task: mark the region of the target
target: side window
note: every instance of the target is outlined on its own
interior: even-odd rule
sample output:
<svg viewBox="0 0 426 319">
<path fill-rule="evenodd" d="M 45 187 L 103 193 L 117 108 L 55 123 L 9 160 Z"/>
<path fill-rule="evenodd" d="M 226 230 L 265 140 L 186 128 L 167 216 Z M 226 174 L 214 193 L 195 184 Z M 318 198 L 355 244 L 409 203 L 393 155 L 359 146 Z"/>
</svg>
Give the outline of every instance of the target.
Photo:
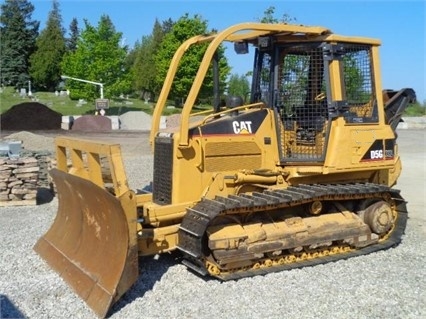
<svg viewBox="0 0 426 319">
<path fill-rule="evenodd" d="M 281 67 L 278 76 L 278 80 L 280 91 L 280 97 L 286 113 L 289 114 L 293 113 L 297 107 L 303 106 L 307 95 L 307 78 L 309 67 L 309 55 L 305 52 L 296 54 L 284 51 L 281 62 Z"/>
<path fill-rule="evenodd" d="M 253 103 L 261 101 L 270 107 L 271 87 L 271 78 L 272 60 L 270 52 L 257 50 L 255 60 L 255 68 L 254 73 L 255 77 L 253 78 L 252 89 L 251 103 Z"/>
<path fill-rule="evenodd" d="M 326 112 L 326 88 L 323 56 L 322 51 L 319 45 L 305 44 L 285 48 L 280 52 L 278 64 L 279 68 L 277 76 L 277 86 L 278 90 L 277 103 L 280 107 L 284 118 L 291 116 L 297 116 L 299 120 L 322 115 Z"/>
<path fill-rule="evenodd" d="M 350 123 L 369 123 L 378 121 L 376 97 L 374 95 L 374 82 L 371 61 L 371 52 L 370 47 L 359 45 L 345 45 L 345 52 L 342 57 L 343 71 L 343 80 L 344 78 L 343 89 L 344 94 L 349 107 L 349 111 L 345 116 L 346 121 Z"/>
<path fill-rule="evenodd" d="M 325 69 L 324 54 L 320 43 L 297 43 L 283 46 L 278 48 L 275 74 L 276 90 L 275 106 L 281 115 L 283 129 L 280 132 L 282 161 L 320 161 L 324 160 L 328 122 L 327 105 L 327 73 Z"/>
</svg>

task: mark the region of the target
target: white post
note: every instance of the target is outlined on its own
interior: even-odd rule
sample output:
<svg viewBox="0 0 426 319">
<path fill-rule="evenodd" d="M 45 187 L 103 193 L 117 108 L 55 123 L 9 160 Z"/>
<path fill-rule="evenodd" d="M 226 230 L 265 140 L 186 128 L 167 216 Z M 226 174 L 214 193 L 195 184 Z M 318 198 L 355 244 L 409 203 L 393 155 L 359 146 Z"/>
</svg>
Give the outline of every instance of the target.
<svg viewBox="0 0 426 319">
<path fill-rule="evenodd" d="M 28 92 L 28 96 L 31 97 L 32 96 L 31 87 L 31 81 L 28 81 L 28 89 L 29 87 Z"/>
<path fill-rule="evenodd" d="M 100 86 L 100 91 L 101 99 L 103 99 L 104 98 L 103 93 L 103 83 L 96 82 L 82 79 L 72 77 L 64 75 L 61 75 L 61 78 L 64 79 L 69 79 L 77 81 L 83 82 Z"/>
</svg>

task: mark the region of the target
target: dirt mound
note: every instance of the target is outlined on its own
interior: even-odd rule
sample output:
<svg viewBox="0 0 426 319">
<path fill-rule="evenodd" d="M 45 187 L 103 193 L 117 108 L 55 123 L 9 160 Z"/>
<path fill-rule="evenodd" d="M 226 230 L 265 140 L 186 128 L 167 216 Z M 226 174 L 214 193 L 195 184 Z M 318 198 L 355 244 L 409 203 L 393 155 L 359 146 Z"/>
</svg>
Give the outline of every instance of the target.
<svg viewBox="0 0 426 319">
<path fill-rule="evenodd" d="M 73 130 L 93 132 L 94 131 L 108 131 L 112 129 L 112 125 L 111 121 L 108 117 L 104 116 L 94 115 L 85 115 L 76 119 L 73 124 L 71 129 Z"/>
<path fill-rule="evenodd" d="M 47 150 L 54 153 L 54 138 L 25 131 L 20 131 L 6 136 L 2 138 L 7 141 L 9 140 L 12 141 L 22 141 L 22 147 L 27 150 L 36 151 L 42 151 Z"/>
<path fill-rule="evenodd" d="M 43 104 L 35 102 L 23 102 L 25 103 L 18 104 L 14 106 L 0 116 L 0 126 L 2 130 L 56 130 L 61 129 L 62 115 L 59 113 L 52 110 Z"/>
</svg>

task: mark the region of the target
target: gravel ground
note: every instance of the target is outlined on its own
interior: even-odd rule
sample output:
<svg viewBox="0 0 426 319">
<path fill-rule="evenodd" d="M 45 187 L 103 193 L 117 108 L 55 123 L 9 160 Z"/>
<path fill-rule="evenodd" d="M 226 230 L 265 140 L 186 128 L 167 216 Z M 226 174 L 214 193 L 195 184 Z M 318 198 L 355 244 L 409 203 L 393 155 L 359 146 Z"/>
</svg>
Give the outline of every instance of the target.
<svg viewBox="0 0 426 319">
<path fill-rule="evenodd" d="M 426 318 L 426 287 L 425 264 L 426 260 L 425 173 L 426 167 L 425 130 L 405 130 L 398 133 L 404 168 L 398 186 L 407 200 L 410 218 L 403 241 L 398 247 L 385 251 L 328 264 L 222 283 L 214 279 L 201 278 L 176 262 L 174 254 L 165 254 L 155 258 L 141 258 L 140 263 L 140 276 L 136 284 L 112 309 L 110 318 L 313 318 Z M 94 314 L 52 270 L 44 263 L 32 249 L 37 240 L 48 228 L 56 215 L 57 203 L 56 198 L 49 203 L 34 207 L 16 207 L 0 208 L 0 318 L 95 318 Z M 123 138 L 125 163 L 131 188 L 140 188 L 152 179 L 152 157 L 138 143 L 148 143 L 145 134 L 142 139 L 128 143 Z M 34 145 L 36 137 L 32 136 Z"/>
</svg>

